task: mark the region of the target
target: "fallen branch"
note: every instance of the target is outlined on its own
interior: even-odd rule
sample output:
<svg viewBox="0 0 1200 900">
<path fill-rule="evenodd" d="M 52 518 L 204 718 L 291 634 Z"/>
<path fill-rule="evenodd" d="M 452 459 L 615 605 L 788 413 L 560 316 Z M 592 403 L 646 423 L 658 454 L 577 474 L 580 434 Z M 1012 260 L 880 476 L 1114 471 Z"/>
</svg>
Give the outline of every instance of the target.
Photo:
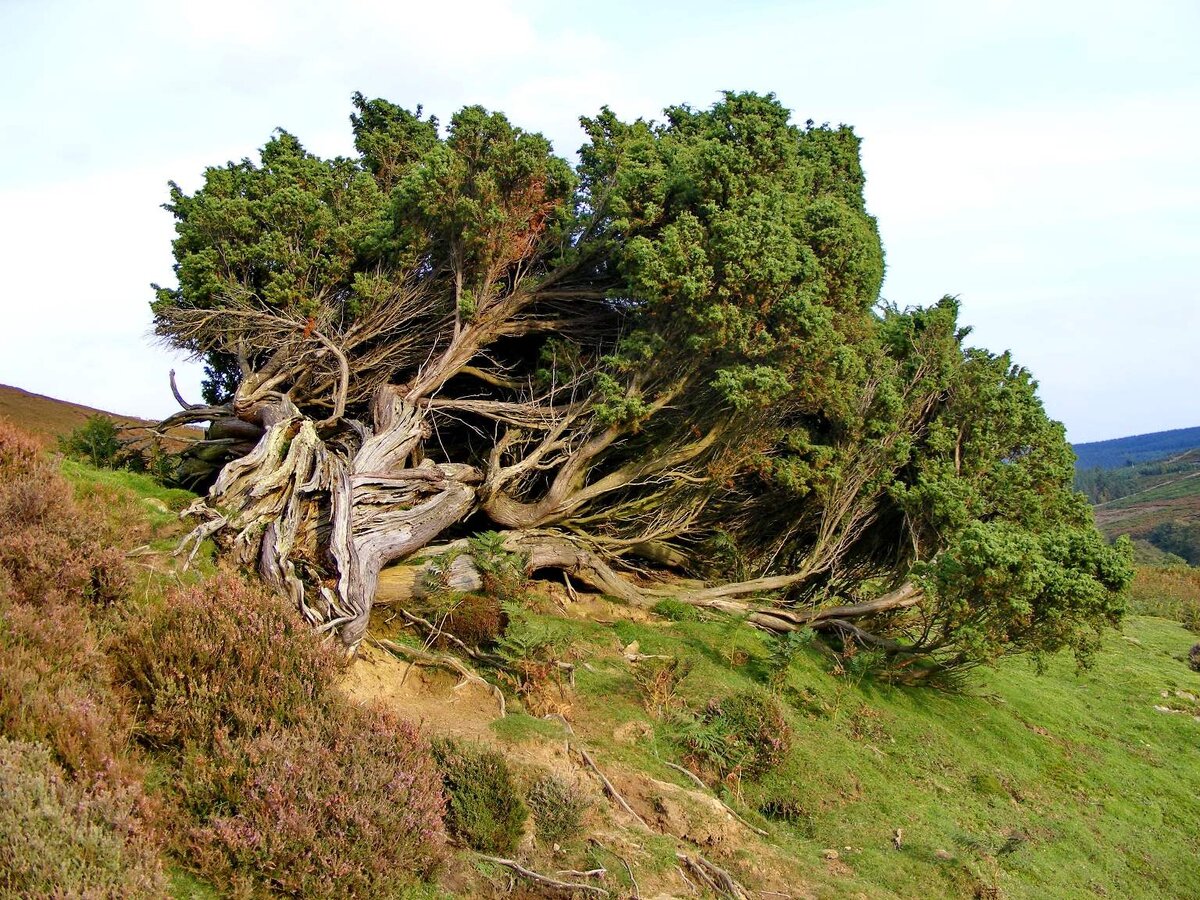
<svg viewBox="0 0 1200 900">
<path fill-rule="evenodd" d="M 651 830 L 649 826 L 645 821 L 630 805 L 605 775 L 601 772 L 588 752 L 581 747 L 576 748 L 584 761 L 600 779 L 605 791 L 621 808 L 635 819 L 647 830 Z"/>
<path fill-rule="evenodd" d="M 573 882 L 566 882 L 538 873 L 523 866 L 513 860 L 485 855 L 481 854 L 479 858 L 488 862 L 507 867 L 523 877 L 536 883 L 557 889 L 583 892 L 609 898 L 611 892 L 596 886 Z"/>
<path fill-rule="evenodd" d="M 371 641 L 396 656 L 404 659 L 414 665 L 421 665 L 451 670 L 459 675 L 467 682 L 479 685 L 485 688 L 497 702 L 501 718 L 506 716 L 506 702 L 500 689 L 486 681 L 453 656 L 434 654 L 385 639 L 370 638 Z"/>
</svg>

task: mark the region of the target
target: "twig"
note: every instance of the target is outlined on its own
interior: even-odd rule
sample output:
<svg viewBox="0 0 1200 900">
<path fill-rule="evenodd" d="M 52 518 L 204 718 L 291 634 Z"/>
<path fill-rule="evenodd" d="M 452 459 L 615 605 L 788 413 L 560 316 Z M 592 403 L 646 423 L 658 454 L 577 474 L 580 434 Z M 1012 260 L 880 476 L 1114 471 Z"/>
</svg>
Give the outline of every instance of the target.
<svg viewBox="0 0 1200 900">
<path fill-rule="evenodd" d="M 607 794 L 625 811 L 639 822 L 646 830 L 651 830 L 649 826 L 641 816 L 637 813 L 617 790 L 606 776 L 601 772 L 588 752 L 583 747 L 576 748 L 584 761 L 600 779 Z"/>
<path fill-rule="evenodd" d="M 673 763 L 664 761 L 666 766 L 679 772 L 689 778 L 698 788 L 707 792 L 709 787 L 694 773 L 684 767 L 677 765 Z"/>
<path fill-rule="evenodd" d="M 488 690 L 498 704 L 501 718 L 506 716 L 506 702 L 500 689 L 486 681 L 454 657 L 449 655 L 437 655 L 388 640 L 370 638 L 373 642 L 395 655 L 401 657 L 415 665 L 435 666 L 448 669 L 458 674 L 467 682 L 477 684 Z"/>
<path fill-rule="evenodd" d="M 488 862 L 507 867 L 523 877 L 540 884 L 559 889 L 566 890 L 578 891 L 604 897 L 610 897 L 610 892 L 600 887 L 579 883 L 561 881 L 526 868 L 515 861 L 481 854 L 480 858 Z"/>
</svg>

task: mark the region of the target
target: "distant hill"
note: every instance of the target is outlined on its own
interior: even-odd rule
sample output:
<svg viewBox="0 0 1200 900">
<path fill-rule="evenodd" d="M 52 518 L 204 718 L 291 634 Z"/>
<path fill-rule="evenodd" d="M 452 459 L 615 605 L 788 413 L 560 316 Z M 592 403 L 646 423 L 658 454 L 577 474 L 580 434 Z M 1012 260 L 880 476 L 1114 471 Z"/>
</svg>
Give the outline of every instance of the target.
<svg viewBox="0 0 1200 900">
<path fill-rule="evenodd" d="M 1077 471 L 1095 468 L 1112 469 L 1168 458 L 1200 447 L 1200 426 L 1072 445 L 1077 457 Z"/>
<path fill-rule="evenodd" d="M 68 434 L 81 425 L 90 417 L 97 414 L 105 415 L 123 424 L 149 426 L 157 423 L 135 417 L 114 413 L 37 394 L 12 386 L 0 385 L 0 417 L 7 418 L 24 430 L 44 439 L 52 445 L 60 437 Z M 195 429 L 172 429 L 170 433 L 175 436 L 188 438 L 199 434 Z"/>
</svg>

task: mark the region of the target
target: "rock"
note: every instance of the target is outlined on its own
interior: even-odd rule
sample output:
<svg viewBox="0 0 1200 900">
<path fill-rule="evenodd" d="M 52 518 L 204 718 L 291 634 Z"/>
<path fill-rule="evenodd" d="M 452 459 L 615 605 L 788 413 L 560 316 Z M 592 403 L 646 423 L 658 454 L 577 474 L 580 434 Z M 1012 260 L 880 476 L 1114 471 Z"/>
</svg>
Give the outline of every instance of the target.
<svg viewBox="0 0 1200 900">
<path fill-rule="evenodd" d="M 828 848 L 822 851 L 823 858 L 827 860 L 838 860 L 840 855 L 836 849 Z"/>
<path fill-rule="evenodd" d="M 937 849 L 934 854 L 935 858 L 942 861 L 949 861 L 953 859 L 952 854 L 943 849 Z"/>
</svg>

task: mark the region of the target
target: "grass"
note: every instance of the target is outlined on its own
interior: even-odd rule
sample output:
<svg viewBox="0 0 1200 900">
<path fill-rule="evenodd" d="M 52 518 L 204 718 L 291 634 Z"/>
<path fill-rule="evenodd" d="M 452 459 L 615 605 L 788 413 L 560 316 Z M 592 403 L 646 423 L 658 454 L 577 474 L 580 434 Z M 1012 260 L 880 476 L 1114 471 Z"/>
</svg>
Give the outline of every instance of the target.
<svg viewBox="0 0 1200 900">
<path fill-rule="evenodd" d="M 749 818 L 771 831 L 771 840 L 805 865 L 821 896 L 960 897 L 997 888 L 1007 897 L 1200 896 L 1200 832 L 1200 770 L 1195 757 L 1200 725 L 1191 715 L 1157 712 L 1162 690 L 1200 693 L 1200 674 L 1189 671 L 1183 658 L 1195 639 L 1176 623 L 1138 616 L 1108 638 L 1093 670 L 1079 674 L 1068 657 L 1050 659 L 1042 676 L 1028 659 L 1014 659 L 976 676 L 965 694 L 948 694 L 831 676 L 827 659 L 811 649 L 800 653 L 789 669 L 781 691 L 796 738 L 782 769 L 730 791 L 729 798 Z M 694 663 L 679 692 L 696 709 L 713 697 L 748 689 L 765 690 L 770 674 L 767 642 L 748 628 L 733 634 L 719 623 L 684 622 L 659 627 L 621 622 L 612 627 L 622 641 L 638 639 L 643 652 L 685 655 Z M 661 763 L 680 759 L 674 724 L 647 718 L 630 676 L 619 663 L 595 664 L 577 675 L 582 701 L 574 717 L 606 759 L 684 784 Z M 654 728 L 654 739 L 633 747 L 610 740 L 614 727 L 640 717 Z M 821 857 L 826 847 L 839 850 L 838 866 L 828 866 Z M 891 843 L 895 828 L 904 830 L 901 851 Z"/>
</svg>

